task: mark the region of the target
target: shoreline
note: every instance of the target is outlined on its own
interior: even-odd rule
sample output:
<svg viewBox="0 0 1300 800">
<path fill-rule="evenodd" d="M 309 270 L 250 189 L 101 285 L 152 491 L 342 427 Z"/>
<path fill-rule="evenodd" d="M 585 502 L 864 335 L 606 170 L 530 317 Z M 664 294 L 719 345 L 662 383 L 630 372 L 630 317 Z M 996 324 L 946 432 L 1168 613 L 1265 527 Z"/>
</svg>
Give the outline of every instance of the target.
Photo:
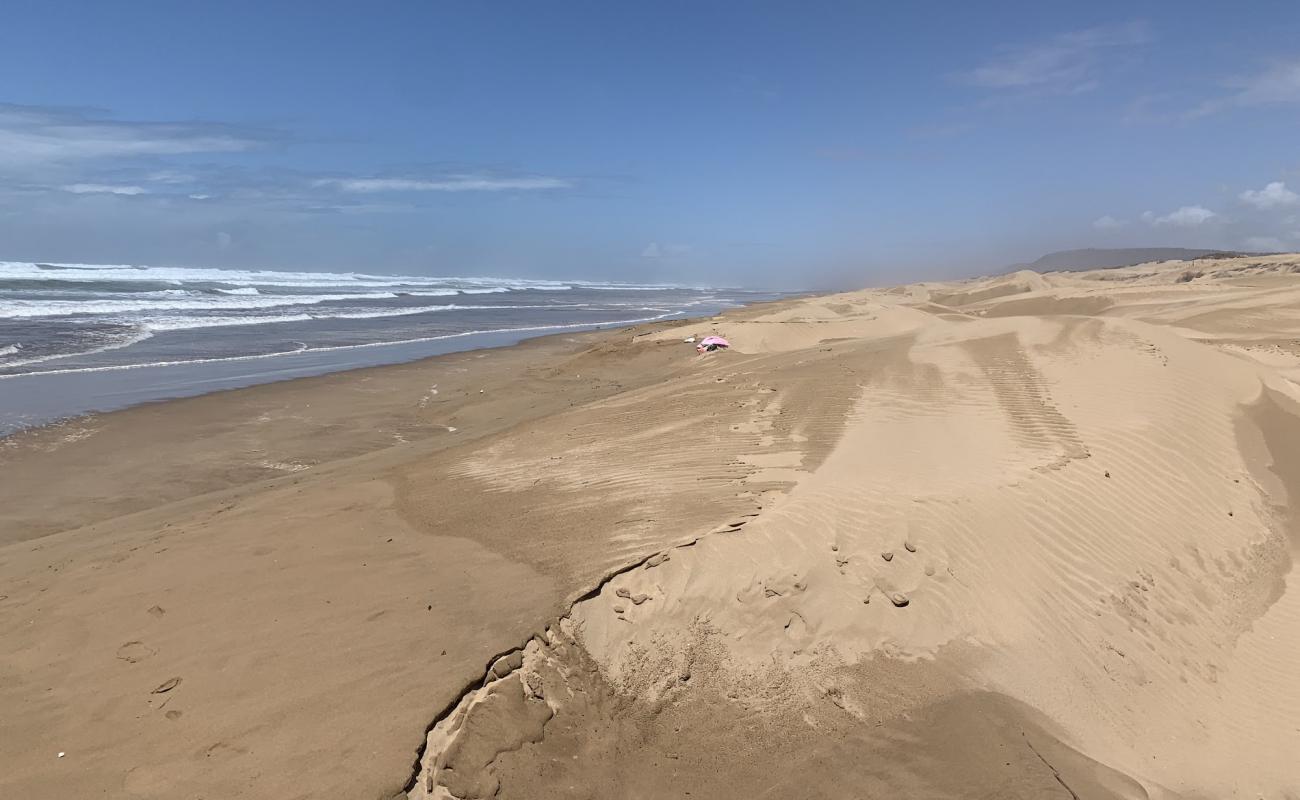
<svg viewBox="0 0 1300 800">
<path fill-rule="evenodd" d="M 493 373 L 500 370 L 510 375 L 533 368 L 541 369 L 591 347 L 613 346 L 665 327 L 694 324 L 706 325 L 726 314 L 783 301 L 765 301 L 725 310 L 716 315 L 640 322 L 615 327 L 591 326 L 516 338 L 506 333 L 499 342 L 426 355 L 407 360 L 347 367 L 325 372 L 279 378 L 220 388 L 203 388 L 195 393 L 134 401 L 122 407 L 76 413 L 0 433 L 0 469 L 29 453 L 53 453 L 106 432 L 122 431 L 107 449 L 119 453 L 133 444 L 134 431 L 163 419 L 187 420 L 174 427 L 175 442 L 151 442 L 154 449 L 174 444 L 201 446 L 185 441 L 191 429 L 212 430 L 205 441 L 227 436 L 248 425 L 252 411 L 241 417 L 234 409 L 280 407 L 321 408 L 331 428 L 383 414 L 388 416 L 389 437 L 364 437 L 365 447 L 377 449 L 423 441 L 436 436 L 457 434 L 456 444 L 494 432 L 497 426 L 443 424 L 413 421 L 414 412 L 448 408 L 448 394 L 460 392 L 453 405 L 458 413 L 479 403 L 474 385 L 484 394 L 502 382 Z M 273 456 L 261 460 L 265 474 L 291 473 L 354 455 L 362 445 L 355 442 L 336 443 L 335 448 L 316 443 L 309 456 Z M 414 403 L 398 401 L 381 407 L 351 406 L 337 400 L 342 394 L 364 392 L 373 381 L 415 397 Z M 15 509 L 23 505 L 23 494 L 13 487 L 30 482 L 32 489 L 48 482 L 29 471 L 26 477 L 0 482 L 0 517 L 13 536 Z M 278 421 L 276 436 L 292 436 L 284 421 Z M 425 373 L 440 377 L 427 387 L 421 384 Z M 526 418 L 522 408 L 513 408 L 517 423 Z M 60 468 L 77 471 L 75 463 Z M 289 422 L 305 422 L 291 414 Z M 448 374 L 458 375 L 449 385 Z M 0 537 L 2 546 L 10 537 Z"/>
<path fill-rule="evenodd" d="M 146 403 L 201 396 L 215 392 L 381 366 L 394 366 L 455 353 L 514 346 L 529 340 L 597 330 L 617 330 L 662 321 L 684 322 L 705 317 L 676 312 L 653 318 L 590 324 L 552 325 L 457 333 L 417 339 L 315 348 L 299 351 L 170 362 L 42 371 L 0 375 L 0 385 L 6 392 L 6 407 L 0 410 L 0 439 L 13 434 L 89 414 L 108 413 Z M 265 363 L 265 371 L 255 369 Z"/>
</svg>

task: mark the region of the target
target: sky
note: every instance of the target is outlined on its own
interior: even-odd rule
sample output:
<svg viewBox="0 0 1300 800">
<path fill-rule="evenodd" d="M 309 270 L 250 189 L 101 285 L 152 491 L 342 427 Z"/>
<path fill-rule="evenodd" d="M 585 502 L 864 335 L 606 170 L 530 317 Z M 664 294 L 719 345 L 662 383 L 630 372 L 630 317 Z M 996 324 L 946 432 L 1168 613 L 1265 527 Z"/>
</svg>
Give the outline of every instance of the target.
<svg viewBox="0 0 1300 800">
<path fill-rule="evenodd" d="M 1294 2 L 850 2 L 321 2 L 8 2 L 0 32 L 0 259 L 13 260 L 691 282 L 781 288 L 828 288 L 980 274 L 1064 248 L 1154 246 L 1300 251 L 1300 3 Z"/>
</svg>

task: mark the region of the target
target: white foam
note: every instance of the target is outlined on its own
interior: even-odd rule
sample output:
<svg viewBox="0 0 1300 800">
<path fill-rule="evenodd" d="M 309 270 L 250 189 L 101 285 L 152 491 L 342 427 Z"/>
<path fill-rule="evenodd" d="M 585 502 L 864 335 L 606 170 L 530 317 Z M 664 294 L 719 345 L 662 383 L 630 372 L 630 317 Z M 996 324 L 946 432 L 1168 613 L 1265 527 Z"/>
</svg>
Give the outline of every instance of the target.
<svg viewBox="0 0 1300 800">
<path fill-rule="evenodd" d="M 409 287 L 474 288 L 503 290 L 530 289 L 568 290 L 576 282 L 511 278 L 477 278 L 430 276 L 384 275 L 353 272 L 298 272 L 271 270 L 243 270 L 237 269 L 86 264 L 43 262 L 44 267 L 33 262 L 0 261 L 0 281 L 26 280 L 80 283 L 109 282 L 160 282 L 182 285 L 186 283 L 215 283 L 238 287 L 354 288 L 394 288 Z"/>
<path fill-rule="evenodd" d="M 0 347 L 0 356 L 16 355 L 21 349 L 21 344 L 14 344 L 3 347 Z"/>
<path fill-rule="evenodd" d="M 259 295 L 260 291 L 254 287 L 239 287 L 241 288 L 227 289 L 215 289 L 216 292 L 227 295 Z"/>
<path fill-rule="evenodd" d="M 670 289 L 706 289 L 711 287 L 691 287 L 678 284 L 651 285 L 579 280 L 552 280 L 487 277 L 385 275 L 355 272 L 327 272 L 156 266 L 138 265 L 0 261 L 0 280 L 36 280 L 80 283 L 93 282 L 161 282 L 182 285 L 186 283 L 215 283 L 238 287 L 375 287 L 440 287 L 469 290 L 475 288 L 497 291 L 530 289 L 562 291 L 577 288 L 622 291 L 652 291 Z"/>
<path fill-rule="evenodd" d="M 629 325 L 655 321 L 681 315 L 681 311 L 673 311 L 650 317 L 600 322 L 476 330 L 435 336 L 414 338 L 392 342 L 378 342 L 299 349 L 274 353 L 204 359 L 193 359 L 77 368 L 57 369 L 0 375 L 0 381 L 26 377 L 81 373 L 104 372 L 210 363 L 258 360 L 296 354 L 332 352 L 395 346 L 451 339 L 486 334 L 518 332 L 528 333 L 551 330 L 593 329 L 597 327 Z"/>
<path fill-rule="evenodd" d="M 0 300 L 0 318 L 31 318 L 88 314 L 121 314 L 125 313 L 185 310 L 222 310 L 255 309 L 318 304 L 328 302 L 352 300 L 391 299 L 398 295 L 388 292 L 383 293 L 261 296 L 256 297 L 207 295 L 202 296 L 92 300 L 32 300 L 18 299 Z"/>
<path fill-rule="evenodd" d="M 138 324 L 147 331 L 159 332 L 206 328 L 226 327 L 310 321 L 316 318 L 308 314 L 287 314 L 267 317 L 242 316 L 172 317 L 148 318 L 139 319 Z"/>
<path fill-rule="evenodd" d="M 273 324 L 338 319 L 359 320 L 416 315 L 452 311 L 539 309 L 549 310 L 582 308 L 582 305 L 466 305 L 449 304 L 433 306 L 417 306 L 377 310 L 357 311 L 317 311 L 269 316 L 187 316 L 137 317 L 132 321 L 148 330 L 156 332 L 206 328 Z M 646 310 L 657 311 L 667 310 L 637 306 Z"/>
<path fill-rule="evenodd" d="M 578 283 L 576 287 L 585 289 L 598 290 L 623 291 L 661 291 L 686 288 L 673 285 L 655 285 L 651 286 L 631 285 L 600 283 Z"/>
<path fill-rule="evenodd" d="M 8 368 L 30 365 L 59 359 L 80 357 L 128 347 L 143 341 L 152 337 L 152 332 L 142 329 L 138 329 L 130 336 L 90 349 L 73 353 L 58 353 L 7 362 L 1 366 Z M 15 374 L 33 374 L 24 372 Z"/>
</svg>

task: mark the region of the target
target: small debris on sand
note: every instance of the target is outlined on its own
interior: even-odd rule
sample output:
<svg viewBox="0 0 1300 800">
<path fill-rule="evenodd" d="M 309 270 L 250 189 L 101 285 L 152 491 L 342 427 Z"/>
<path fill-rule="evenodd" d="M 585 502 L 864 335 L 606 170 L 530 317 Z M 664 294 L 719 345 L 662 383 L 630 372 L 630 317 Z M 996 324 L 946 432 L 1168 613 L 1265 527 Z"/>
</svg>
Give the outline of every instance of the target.
<svg viewBox="0 0 1300 800">
<path fill-rule="evenodd" d="M 894 606 L 899 607 L 904 607 L 908 606 L 910 601 L 905 594 L 898 592 L 890 593 L 890 599 Z"/>
</svg>

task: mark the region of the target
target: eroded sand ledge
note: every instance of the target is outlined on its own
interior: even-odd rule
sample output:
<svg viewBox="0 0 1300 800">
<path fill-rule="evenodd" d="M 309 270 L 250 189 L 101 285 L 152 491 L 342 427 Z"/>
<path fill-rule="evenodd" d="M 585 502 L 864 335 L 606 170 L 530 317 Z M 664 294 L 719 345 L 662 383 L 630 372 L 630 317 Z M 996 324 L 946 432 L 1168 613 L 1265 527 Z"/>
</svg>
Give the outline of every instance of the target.
<svg viewBox="0 0 1300 800">
<path fill-rule="evenodd" d="M 1298 539 L 1291 492 L 1300 491 L 1300 273 L 1300 258 L 1277 257 L 1149 265 L 1088 273 L 1013 276 L 807 299 L 742 310 L 711 321 L 574 337 L 105 415 L 21 438 L 1 451 L 7 493 L 0 632 L 15 648 L 0 698 L 5 791 L 22 797 L 90 790 L 131 797 L 546 797 L 1274 797 L 1300 792 L 1292 755 L 1299 751 L 1300 600 L 1289 585 Z M 734 351 L 697 358 L 680 339 L 694 332 L 727 335 Z M 123 443 L 161 426 L 195 433 L 143 447 Z M 79 470 L 111 508 L 88 502 L 67 484 Z M 136 477 L 84 467 L 125 458 Z"/>
</svg>

